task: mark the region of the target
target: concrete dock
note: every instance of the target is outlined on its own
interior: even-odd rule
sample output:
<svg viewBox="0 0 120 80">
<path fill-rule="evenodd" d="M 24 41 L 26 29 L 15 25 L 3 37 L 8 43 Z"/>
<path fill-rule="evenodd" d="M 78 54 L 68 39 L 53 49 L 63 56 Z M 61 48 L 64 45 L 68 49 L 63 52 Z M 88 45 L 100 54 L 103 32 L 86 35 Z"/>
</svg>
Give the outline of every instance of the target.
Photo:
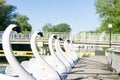
<svg viewBox="0 0 120 80">
<path fill-rule="evenodd" d="M 66 80 L 120 80 L 120 76 L 113 70 L 108 66 L 108 64 L 107 60 L 105 56 L 92 56 L 88 57 L 84 57 L 81 59 L 79 61 L 72 70 L 68 76 Z"/>
</svg>

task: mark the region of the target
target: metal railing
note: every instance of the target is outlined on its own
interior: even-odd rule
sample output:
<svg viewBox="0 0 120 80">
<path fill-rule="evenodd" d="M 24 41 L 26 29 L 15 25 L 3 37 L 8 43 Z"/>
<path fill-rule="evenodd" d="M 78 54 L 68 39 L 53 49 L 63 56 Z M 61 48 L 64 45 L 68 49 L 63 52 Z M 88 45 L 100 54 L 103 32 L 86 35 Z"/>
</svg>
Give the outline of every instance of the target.
<svg viewBox="0 0 120 80">
<path fill-rule="evenodd" d="M 23 32 L 18 34 L 16 32 L 12 32 L 11 36 L 11 40 L 29 40 L 30 39 L 33 32 L 25 31 L 27 32 Z M 44 33 L 43 39 L 42 37 L 41 39 L 46 40 L 49 40 L 47 39 L 51 36 L 50 35 L 54 34 L 58 36 L 59 37 L 63 38 L 64 39 L 69 39 L 70 35 L 68 32 L 61 33 L 59 32 L 48 32 Z M 0 41 L 2 39 L 3 31 L 0 31 Z"/>
<path fill-rule="evenodd" d="M 109 35 L 107 32 L 106 34 L 102 36 L 101 33 L 79 33 L 81 34 L 77 34 L 75 35 L 73 40 L 77 42 L 109 42 Z M 111 37 L 112 42 L 117 43 L 119 43 L 120 41 L 120 34 L 112 34 Z"/>
<path fill-rule="evenodd" d="M 49 40 L 47 39 L 51 36 L 49 35 L 55 34 L 59 37 L 63 38 L 64 39 L 69 39 L 74 41 L 75 42 L 109 42 L 109 34 L 107 34 L 107 33 L 102 36 L 102 39 L 101 37 L 101 33 L 95 33 L 83 32 L 76 34 L 75 33 L 73 34 L 66 32 L 46 32 L 45 34 L 44 32 L 44 37 L 41 39 L 45 40 Z M 18 34 L 14 32 L 11 34 L 11 40 L 29 40 L 33 32 L 25 31 L 27 32 L 20 33 Z M 111 37 L 112 42 L 120 43 L 118 42 L 120 42 L 120 34 L 112 34 Z M 3 31 L 1 31 L 0 34 L 0 41 L 2 39 Z"/>
</svg>

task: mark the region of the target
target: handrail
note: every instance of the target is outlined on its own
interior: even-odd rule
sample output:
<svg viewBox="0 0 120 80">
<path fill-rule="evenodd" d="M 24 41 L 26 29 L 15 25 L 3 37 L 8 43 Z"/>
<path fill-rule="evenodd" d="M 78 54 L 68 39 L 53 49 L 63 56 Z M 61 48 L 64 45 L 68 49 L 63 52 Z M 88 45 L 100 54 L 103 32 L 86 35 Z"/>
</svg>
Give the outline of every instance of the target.
<svg viewBox="0 0 120 80">
<path fill-rule="evenodd" d="M 109 42 L 109 34 L 108 33 L 104 34 L 104 38 L 103 36 L 102 40 L 100 40 L 101 33 L 94 33 L 86 32 L 82 32 L 78 34 L 75 34 L 74 32 L 74 34 L 66 32 L 45 32 L 44 34 L 46 35 L 41 39 L 45 40 L 49 40 L 48 39 L 52 34 L 56 34 L 57 36 L 62 38 L 65 39 L 72 39 L 72 41 L 77 42 L 89 42 L 87 41 L 92 42 Z M 11 35 L 11 39 L 14 40 L 30 40 L 31 34 L 34 32 L 26 31 L 24 32 L 19 34 L 13 33 Z M 118 43 L 119 41 L 120 43 L 120 34 L 112 34 L 111 36 L 112 42 Z M 1 42 L 3 32 L 4 31 L 0 31 L 0 40 Z"/>
</svg>

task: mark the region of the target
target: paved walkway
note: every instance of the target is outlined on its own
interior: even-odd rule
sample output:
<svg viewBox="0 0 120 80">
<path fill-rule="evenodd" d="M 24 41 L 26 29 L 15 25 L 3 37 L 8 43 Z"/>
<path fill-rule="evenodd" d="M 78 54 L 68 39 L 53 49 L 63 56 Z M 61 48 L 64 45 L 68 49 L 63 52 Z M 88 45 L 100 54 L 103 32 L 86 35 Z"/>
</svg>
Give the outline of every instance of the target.
<svg viewBox="0 0 120 80">
<path fill-rule="evenodd" d="M 76 64 L 74 68 L 73 68 L 71 72 L 68 76 L 66 80 L 120 80 L 120 76 L 114 71 L 113 73 L 112 69 L 111 71 L 107 64 L 107 61 L 105 56 L 92 56 L 90 57 L 84 57 L 77 63 L 79 64 Z"/>
</svg>

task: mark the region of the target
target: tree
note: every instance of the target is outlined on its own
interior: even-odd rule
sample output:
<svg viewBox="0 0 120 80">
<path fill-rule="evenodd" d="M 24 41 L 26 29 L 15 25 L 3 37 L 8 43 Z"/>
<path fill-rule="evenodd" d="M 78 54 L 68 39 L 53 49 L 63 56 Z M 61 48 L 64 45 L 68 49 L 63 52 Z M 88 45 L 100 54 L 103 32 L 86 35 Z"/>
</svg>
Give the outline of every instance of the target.
<svg viewBox="0 0 120 80">
<path fill-rule="evenodd" d="M 62 24 L 59 24 L 55 27 L 57 27 L 57 31 L 60 32 L 71 32 L 71 30 L 70 25 L 69 25 L 65 23 L 60 23 Z"/>
<path fill-rule="evenodd" d="M 10 5 L 6 4 L 6 1 L 4 0 L 0 0 L 0 31 L 4 31 L 8 25 L 14 23 L 12 24 L 16 24 L 22 27 L 20 28 L 24 31 L 31 31 L 32 27 L 31 26 L 28 22 L 29 18 L 27 16 L 18 14 L 19 13 L 15 13 L 16 8 L 17 9 L 15 6 L 8 4 Z"/>
<path fill-rule="evenodd" d="M 15 6 L 6 4 L 6 1 L 4 0 L 0 0 L 0 31 L 1 31 L 5 30 L 8 25 L 12 23 L 13 23 L 12 20 L 14 13 L 13 12 L 15 11 L 16 7 Z"/>
<path fill-rule="evenodd" d="M 17 12 L 14 16 L 15 18 L 13 20 L 14 23 L 20 26 L 22 31 L 31 31 L 32 29 L 31 25 L 28 23 L 29 18 L 27 16 L 18 14 Z"/>
<path fill-rule="evenodd" d="M 101 24 L 100 29 L 97 30 L 104 31 L 108 32 L 109 28 L 108 30 L 108 24 L 112 24 L 113 25 L 112 32 L 113 33 L 120 33 L 120 0 L 96 0 L 95 4 L 96 8 L 96 13 L 99 14 L 101 20 Z"/>
<path fill-rule="evenodd" d="M 71 32 L 71 30 L 70 25 L 66 24 L 67 23 L 63 23 L 56 25 L 52 25 L 49 23 L 50 24 L 45 24 L 47 25 L 43 26 L 42 30 L 45 32 Z"/>
<path fill-rule="evenodd" d="M 44 32 L 48 32 L 52 26 L 52 24 L 48 23 L 44 25 L 42 29 Z"/>
</svg>

